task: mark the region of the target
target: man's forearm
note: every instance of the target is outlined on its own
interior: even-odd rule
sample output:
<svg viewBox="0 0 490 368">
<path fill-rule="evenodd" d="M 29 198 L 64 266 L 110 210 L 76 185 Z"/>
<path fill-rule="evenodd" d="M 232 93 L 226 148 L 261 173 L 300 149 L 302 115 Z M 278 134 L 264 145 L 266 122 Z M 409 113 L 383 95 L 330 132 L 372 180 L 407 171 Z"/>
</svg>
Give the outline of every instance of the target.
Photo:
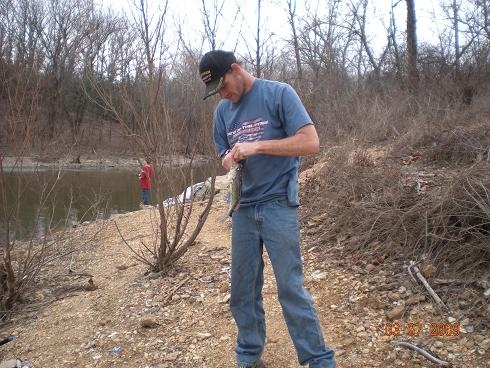
<svg viewBox="0 0 490 368">
<path fill-rule="evenodd" d="M 269 140 L 257 142 L 258 144 L 258 154 L 267 154 L 277 156 L 303 156 L 319 153 L 319 142 L 317 137 L 315 140 L 300 133 L 293 136 L 277 140 Z"/>
<path fill-rule="evenodd" d="M 319 151 L 319 140 L 314 125 L 306 125 L 300 129 L 292 136 L 286 138 L 275 140 L 271 140 L 237 143 L 229 153 L 226 158 L 228 158 L 238 162 L 248 157 L 260 154 L 265 154 L 277 156 L 303 156 L 318 153 Z"/>
</svg>

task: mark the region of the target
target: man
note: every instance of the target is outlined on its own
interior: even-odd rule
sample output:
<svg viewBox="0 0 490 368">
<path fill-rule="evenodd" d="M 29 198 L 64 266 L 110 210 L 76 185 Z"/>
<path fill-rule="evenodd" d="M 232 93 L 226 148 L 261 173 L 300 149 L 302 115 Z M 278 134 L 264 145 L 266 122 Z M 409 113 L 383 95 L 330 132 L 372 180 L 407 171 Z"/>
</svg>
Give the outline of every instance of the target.
<svg viewBox="0 0 490 368">
<path fill-rule="evenodd" d="M 206 86 L 205 98 L 218 93 L 221 99 L 214 113 L 214 138 L 217 154 L 221 157 L 223 167 L 227 170 L 239 162 L 243 162 L 243 179 L 240 206 L 232 215 L 232 263 L 230 307 L 238 328 L 236 356 L 239 367 L 265 367 L 261 359 L 265 341 L 265 318 L 262 295 L 264 261 L 262 257 L 264 245 L 268 253 L 275 274 L 281 307 L 301 365 L 309 364 L 310 368 L 335 368 L 334 352 L 325 346 L 319 321 L 310 296 L 304 287 L 300 248 L 300 237 L 297 207 L 299 203 L 298 192 L 298 176 L 299 156 L 313 154 L 319 152 L 319 140 L 311 119 L 294 90 L 286 84 L 254 78 L 238 63 L 233 53 L 220 50 L 214 50 L 204 55 L 200 62 L 199 71 L 202 79 Z"/>
<path fill-rule="evenodd" d="M 142 196 L 143 204 L 145 205 L 149 205 L 150 203 L 151 179 L 153 175 L 153 170 L 150 165 L 151 161 L 148 157 L 145 161 L 145 164 L 142 169 L 139 175 L 140 183 L 140 187 Z"/>
</svg>

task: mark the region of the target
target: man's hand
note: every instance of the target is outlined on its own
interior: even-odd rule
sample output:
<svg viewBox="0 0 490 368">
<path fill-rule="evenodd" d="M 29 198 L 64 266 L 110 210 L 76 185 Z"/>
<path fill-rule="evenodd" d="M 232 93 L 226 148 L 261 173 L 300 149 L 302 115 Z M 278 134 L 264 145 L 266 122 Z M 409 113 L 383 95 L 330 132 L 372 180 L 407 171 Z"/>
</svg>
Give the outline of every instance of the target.
<svg viewBox="0 0 490 368">
<path fill-rule="evenodd" d="M 241 143 L 236 143 L 232 150 L 226 154 L 222 160 L 222 165 L 226 170 L 230 170 L 232 166 L 250 156 L 256 155 L 258 152 L 258 147 L 261 142 L 245 142 Z"/>
<path fill-rule="evenodd" d="M 230 151 L 223 157 L 221 162 L 226 171 L 229 171 L 231 168 L 235 163 L 231 154 L 231 151 Z"/>
<path fill-rule="evenodd" d="M 256 142 L 248 142 L 236 143 L 231 152 L 233 160 L 238 163 L 248 157 L 256 155 L 259 151 L 260 140 Z"/>
</svg>

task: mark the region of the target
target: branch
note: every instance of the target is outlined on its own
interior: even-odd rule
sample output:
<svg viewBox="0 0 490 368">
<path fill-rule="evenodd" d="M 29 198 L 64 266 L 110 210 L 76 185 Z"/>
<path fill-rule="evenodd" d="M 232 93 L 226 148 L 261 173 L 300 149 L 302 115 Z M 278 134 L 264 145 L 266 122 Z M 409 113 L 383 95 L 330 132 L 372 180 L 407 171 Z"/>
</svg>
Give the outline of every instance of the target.
<svg viewBox="0 0 490 368">
<path fill-rule="evenodd" d="M 449 311 L 449 308 L 444 304 L 440 298 L 431 287 L 427 281 L 423 276 L 420 271 L 416 265 L 412 260 L 408 269 L 413 269 L 414 272 L 417 277 L 429 293 L 431 297 L 432 297 L 439 307 L 446 311 Z M 411 274 L 410 270 L 409 273 Z"/>
<path fill-rule="evenodd" d="M 163 305 L 165 305 L 175 293 L 179 289 L 189 280 L 192 278 L 190 276 L 185 279 L 172 290 L 165 298 L 162 302 Z"/>
<path fill-rule="evenodd" d="M 392 341 L 391 344 L 393 345 L 402 347 L 407 348 L 416 352 L 420 354 L 432 362 L 438 364 L 442 366 L 450 367 L 452 364 L 446 361 L 444 361 L 440 359 L 419 347 L 410 343 L 401 341 L 400 342 L 396 341 Z"/>
</svg>

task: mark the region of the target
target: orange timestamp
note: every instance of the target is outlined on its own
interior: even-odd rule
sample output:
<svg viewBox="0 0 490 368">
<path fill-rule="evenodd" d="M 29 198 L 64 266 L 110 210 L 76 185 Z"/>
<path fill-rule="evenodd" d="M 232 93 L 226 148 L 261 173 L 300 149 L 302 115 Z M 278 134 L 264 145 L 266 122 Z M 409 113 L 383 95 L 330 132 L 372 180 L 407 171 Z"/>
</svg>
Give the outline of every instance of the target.
<svg viewBox="0 0 490 368">
<path fill-rule="evenodd" d="M 402 335 L 413 336 L 419 336 L 428 332 L 430 336 L 435 337 L 455 337 L 460 335 L 461 331 L 461 327 L 458 322 L 452 323 L 431 323 L 427 324 L 429 327 L 427 331 L 423 328 L 427 325 L 421 322 L 408 322 L 404 324 L 400 322 L 387 322 L 385 325 L 385 336 L 398 336 Z"/>
</svg>

